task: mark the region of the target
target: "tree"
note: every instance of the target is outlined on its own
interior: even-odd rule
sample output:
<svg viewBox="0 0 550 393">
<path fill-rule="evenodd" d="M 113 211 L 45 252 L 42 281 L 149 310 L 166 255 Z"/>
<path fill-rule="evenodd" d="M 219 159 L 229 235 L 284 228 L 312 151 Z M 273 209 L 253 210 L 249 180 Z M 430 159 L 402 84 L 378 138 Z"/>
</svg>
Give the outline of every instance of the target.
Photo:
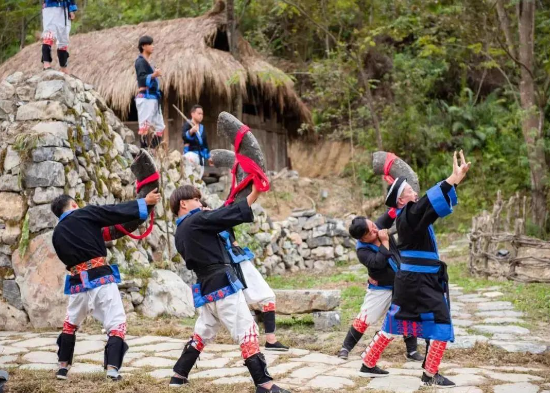
<svg viewBox="0 0 550 393">
<path fill-rule="evenodd" d="M 521 122 L 523 136 L 526 144 L 531 176 L 532 208 L 532 220 L 542 230 L 545 226 L 548 212 L 547 205 L 548 181 L 548 167 L 546 159 L 544 136 L 544 128 L 545 122 L 544 109 L 548 101 L 548 88 L 550 76 L 545 75 L 542 81 L 537 78 L 538 70 L 536 66 L 535 45 L 536 2 L 532 0 L 521 0 L 516 2 L 515 10 L 518 29 L 517 41 L 512 33 L 510 20 L 507 11 L 505 0 L 497 0 L 497 10 L 500 26 L 506 39 L 506 43 L 503 47 L 518 69 L 520 77 L 517 83 L 520 96 L 521 107 L 523 111 Z M 536 88 L 537 84 L 543 88 Z"/>
<path fill-rule="evenodd" d="M 238 45 L 238 35 L 236 13 L 234 0 L 227 0 L 227 6 L 226 10 L 227 14 L 227 29 L 230 51 L 233 57 L 239 62 L 241 61 Z M 242 95 L 239 88 L 241 86 L 237 86 L 232 98 L 232 114 L 239 119 L 242 119 L 242 108 L 243 104 L 242 99 Z M 245 77 L 244 75 L 240 75 L 240 77 Z"/>
</svg>

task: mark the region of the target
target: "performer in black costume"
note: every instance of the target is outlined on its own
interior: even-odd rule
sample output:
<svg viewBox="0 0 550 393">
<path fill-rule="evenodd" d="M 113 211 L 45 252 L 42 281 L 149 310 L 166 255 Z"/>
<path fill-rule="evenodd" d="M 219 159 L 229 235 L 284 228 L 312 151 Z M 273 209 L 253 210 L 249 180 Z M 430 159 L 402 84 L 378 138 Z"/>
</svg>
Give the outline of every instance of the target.
<svg viewBox="0 0 550 393">
<path fill-rule="evenodd" d="M 176 248 L 185 261 L 188 269 L 194 271 L 197 276 L 197 283 L 192 288 L 195 307 L 199 309 L 199 317 L 195 325 L 194 334 L 173 369 L 175 373 L 170 382 L 170 387 L 180 387 L 188 383 L 189 373 L 199 356 L 205 345 L 214 339 L 220 326 L 225 326 L 234 340 L 240 344 L 242 356 L 256 387 L 256 393 L 287 393 L 288 391 L 274 385 L 268 372 L 265 357 L 259 350 L 258 328 L 251 315 L 242 290 L 243 286 L 231 265 L 231 261 L 219 233 L 245 222 L 252 222 L 254 217 L 251 206 L 260 194 L 253 185 L 251 193 L 244 199 L 229 206 L 214 210 L 203 210 L 200 200 L 202 194 L 195 187 L 188 185 L 176 189 L 171 195 L 170 206 L 173 213 L 178 217 L 176 222 L 177 226 L 175 237 Z"/>
<path fill-rule="evenodd" d="M 387 231 L 392 225 L 396 217 L 395 209 L 391 209 L 374 222 L 362 216 L 355 217 L 349 228 L 350 235 L 357 240 L 356 250 L 359 261 L 368 269 L 369 281 L 366 294 L 360 311 L 349 330 L 337 357 L 347 359 L 351 351 L 362 337 L 369 326 L 375 323 L 382 318 L 390 307 L 395 276 L 398 266 L 398 253 L 395 243 Z M 417 350 L 417 339 L 414 335 L 404 336 L 407 351 L 405 356 L 407 360 L 422 362 L 424 358 Z"/>
<path fill-rule="evenodd" d="M 359 375 L 368 376 L 375 376 L 388 373 L 375 366 L 381 354 L 393 339 L 393 335 L 409 334 L 431 340 L 428 352 L 423 365 L 424 372 L 421 378 L 421 384 L 425 386 L 436 386 L 446 388 L 456 386 L 453 382 L 438 373 L 439 368 L 447 343 L 455 341 L 450 310 L 446 264 L 440 260 L 434 230 L 432 224 L 438 219 L 451 214 L 457 202 L 456 187 L 465 177 L 471 165 L 460 151 L 461 164 L 459 165 L 456 151 L 453 157 L 453 172 L 446 180 L 439 183 L 427 191 L 426 195 L 419 199 L 416 193 L 404 178 L 397 178 L 387 191 L 386 206 L 399 209 L 396 224 L 399 239 L 398 247 L 402 263 L 395 279 L 393 299 L 383 325 L 363 354 L 363 363 Z"/>
<path fill-rule="evenodd" d="M 60 195 L 51 204 L 52 212 L 59 218 L 59 222 L 54 230 L 52 242 L 58 257 L 65 265 L 70 274 L 66 278 L 64 293 L 70 296 L 62 332 L 57 341 L 59 348 L 58 353 L 59 369 L 56 375 L 57 379 L 67 379 L 67 374 L 72 363 L 76 339 L 75 334 L 80 325 L 90 313 L 101 322 L 109 337 L 106 345 L 104 366 L 107 371 L 107 377 L 113 380 L 121 380 L 119 370 L 128 347 L 124 341 L 126 332 L 126 316 L 117 283 L 121 282 L 119 270 L 116 265 L 109 266 L 106 261 L 107 251 L 102 231 L 104 227 L 125 223 L 139 219 L 146 219 L 148 215 L 147 205 L 154 205 L 161 199 L 155 189 L 144 198 L 116 205 L 95 206 L 91 205 L 81 208 L 69 195 Z"/>
</svg>

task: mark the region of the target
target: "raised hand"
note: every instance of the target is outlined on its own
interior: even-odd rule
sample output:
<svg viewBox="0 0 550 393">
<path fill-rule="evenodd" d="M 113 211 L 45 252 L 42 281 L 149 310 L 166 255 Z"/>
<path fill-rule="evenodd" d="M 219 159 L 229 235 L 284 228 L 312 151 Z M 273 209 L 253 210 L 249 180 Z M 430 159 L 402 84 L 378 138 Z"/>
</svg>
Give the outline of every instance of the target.
<svg viewBox="0 0 550 393">
<path fill-rule="evenodd" d="M 158 189 L 156 187 L 155 189 L 148 193 L 145 198 L 145 201 L 147 205 L 154 205 L 158 203 L 160 201 L 161 197 L 160 193 L 158 193 Z"/>
<path fill-rule="evenodd" d="M 466 160 L 462 150 L 458 153 L 460 154 L 460 164 L 459 166 L 458 156 L 456 150 L 453 154 L 453 172 L 451 176 L 447 180 L 448 183 L 452 185 L 456 185 L 460 183 L 465 177 L 471 166 L 471 162 L 466 162 Z"/>
</svg>

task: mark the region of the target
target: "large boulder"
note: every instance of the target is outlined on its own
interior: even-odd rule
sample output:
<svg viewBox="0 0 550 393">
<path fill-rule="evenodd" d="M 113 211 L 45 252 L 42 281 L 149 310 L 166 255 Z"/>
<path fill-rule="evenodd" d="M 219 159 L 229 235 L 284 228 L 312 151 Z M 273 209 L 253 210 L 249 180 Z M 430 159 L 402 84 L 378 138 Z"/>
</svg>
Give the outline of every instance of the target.
<svg viewBox="0 0 550 393">
<path fill-rule="evenodd" d="M 57 328 L 62 326 L 65 316 L 68 299 L 63 293 L 66 271 L 62 262 L 58 259 L 52 244 L 52 230 L 34 238 L 30 242 L 24 256 L 20 256 L 19 252 L 14 252 L 12 260 L 17 282 L 20 288 L 23 305 L 34 328 Z"/>
<path fill-rule="evenodd" d="M 5 302 L 0 300 L 0 331 L 23 331 L 29 328 L 29 322 L 26 313 L 12 306 Z"/>
<path fill-rule="evenodd" d="M 164 314 L 181 318 L 194 316 L 195 310 L 193 303 L 191 288 L 174 272 L 166 270 L 155 270 L 148 284 L 144 299 L 139 309 L 145 316 L 154 318 Z"/>
<path fill-rule="evenodd" d="M 315 311 L 331 311 L 339 307 L 341 299 L 341 295 L 339 290 L 275 290 L 276 300 L 276 312 L 280 314 L 287 314 L 285 315 L 296 314 L 311 313 Z"/>
<path fill-rule="evenodd" d="M 26 204 L 24 199 L 21 195 L 17 193 L 5 192 L 0 192 L 0 219 L 6 221 L 10 221 L 17 222 L 21 220 L 25 214 L 26 208 Z"/>
</svg>

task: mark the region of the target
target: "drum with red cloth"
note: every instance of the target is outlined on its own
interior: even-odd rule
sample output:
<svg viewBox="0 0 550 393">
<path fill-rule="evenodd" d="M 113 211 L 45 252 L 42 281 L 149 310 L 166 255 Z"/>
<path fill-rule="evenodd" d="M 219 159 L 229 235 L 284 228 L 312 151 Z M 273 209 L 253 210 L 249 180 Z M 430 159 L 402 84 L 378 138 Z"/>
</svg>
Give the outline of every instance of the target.
<svg viewBox="0 0 550 393">
<path fill-rule="evenodd" d="M 131 165 L 131 170 L 137 180 L 136 185 L 137 199 L 144 198 L 150 192 L 156 188 L 159 189 L 159 175 L 153 158 L 146 150 L 141 149 Z M 135 239 L 141 239 L 145 237 L 152 231 L 154 222 L 154 205 L 147 206 L 151 219 L 148 229 L 141 235 L 135 235 L 131 234 L 146 220 L 137 220 L 124 224 L 103 228 L 103 236 L 106 241 L 115 240 L 127 235 Z"/>
</svg>

